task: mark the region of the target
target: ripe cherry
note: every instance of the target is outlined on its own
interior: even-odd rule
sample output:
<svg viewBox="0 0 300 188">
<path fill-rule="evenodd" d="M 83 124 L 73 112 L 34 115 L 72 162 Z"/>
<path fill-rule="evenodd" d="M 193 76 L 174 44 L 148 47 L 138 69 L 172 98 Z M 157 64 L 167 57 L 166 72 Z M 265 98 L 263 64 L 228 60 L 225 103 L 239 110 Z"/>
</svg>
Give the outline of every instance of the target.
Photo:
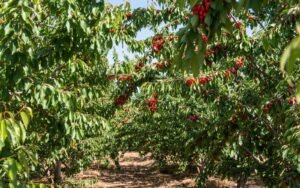
<svg viewBox="0 0 300 188">
<path fill-rule="evenodd" d="M 165 42 L 165 41 L 161 35 L 156 35 L 158 36 L 153 37 L 152 42 L 152 48 L 155 53 L 159 53 L 161 49 L 162 49 Z"/>
<path fill-rule="evenodd" d="M 211 79 L 209 77 L 205 76 L 204 77 L 200 77 L 199 79 L 199 83 L 201 84 L 205 84 Z"/>
<path fill-rule="evenodd" d="M 235 62 L 236 66 L 239 68 L 241 68 L 244 64 L 244 57 L 242 57 L 238 58 Z"/>
<path fill-rule="evenodd" d="M 237 74 L 237 70 L 238 71 L 235 67 L 232 68 L 228 70 L 233 74 Z"/>
<path fill-rule="evenodd" d="M 234 23 L 234 27 L 239 28 L 237 29 L 241 28 L 242 24 L 242 22 L 238 21 L 237 21 Z"/>
<path fill-rule="evenodd" d="M 294 97 L 288 99 L 288 103 L 292 105 L 297 104 L 297 99 Z"/>
<path fill-rule="evenodd" d="M 115 105 L 118 106 L 123 105 L 127 99 L 128 97 L 129 96 L 125 94 L 120 96 L 115 100 Z"/>
<path fill-rule="evenodd" d="M 156 104 L 157 106 L 157 97 L 159 97 L 155 94 L 154 93 L 153 97 L 147 99 L 147 104 L 149 108 L 152 112 L 156 111 L 157 109 Z"/>
<path fill-rule="evenodd" d="M 204 0 L 203 2 L 193 7 L 192 12 L 194 15 L 198 15 L 199 16 L 199 20 L 200 24 L 203 24 L 206 16 L 209 9 L 211 0 Z"/>
<path fill-rule="evenodd" d="M 196 122 L 200 119 L 199 118 L 197 115 L 193 114 L 191 116 L 190 114 L 187 118 L 188 121 L 192 122 Z"/>
<path fill-rule="evenodd" d="M 202 34 L 201 37 L 203 42 L 206 43 L 208 42 L 208 37 L 206 35 Z"/>
<path fill-rule="evenodd" d="M 130 12 L 129 11 L 126 15 L 127 19 L 130 19 L 132 17 L 132 13 Z"/>
<path fill-rule="evenodd" d="M 194 78 L 191 78 L 187 80 L 186 83 L 187 86 L 190 87 L 197 82 L 196 81 Z"/>
<path fill-rule="evenodd" d="M 113 75 L 108 75 L 107 78 L 109 80 L 114 80 L 115 78 L 115 76 Z"/>
<path fill-rule="evenodd" d="M 229 78 L 230 74 L 230 70 L 226 69 L 225 72 L 225 78 Z"/>
<path fill-rule="evenodd" d="M 162 69 L 164 66 L 164 64 L 162 63 L 156 63 L 155 66 L 157 69 Z"/>
</svg>

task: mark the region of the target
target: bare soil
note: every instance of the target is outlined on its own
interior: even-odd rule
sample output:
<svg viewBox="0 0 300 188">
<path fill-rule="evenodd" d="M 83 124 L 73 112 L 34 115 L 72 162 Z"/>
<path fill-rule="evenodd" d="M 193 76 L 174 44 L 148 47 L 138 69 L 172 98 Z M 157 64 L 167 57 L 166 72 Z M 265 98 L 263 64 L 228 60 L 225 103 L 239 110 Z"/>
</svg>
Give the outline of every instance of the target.
<svg viewBox="0 0 300 188">
<path fill-rule="evenodd" d="M 128 188 L 151 187 L 159 188 L 186 187 L 196 187 L 195 181 L 193 177 L 177 177 L 173 175 L 165 174 L 160 173 L 155 167 L 155 161 L 148 155 L 141 157 L 138 153 L 134 152 L 128 152 L 123 155 L 120 159 L 121 170 L 117 170 L 113 168 L 103 169 L 99 168 L 99 164 L 96 164 L 90 169 L 80 173 L 71 179 L 67 180 L 72 183 L 72 187 L 108 188 L 120 188 L 124 187 Z M 236 183 L 229 181 L 222 181 L 216 178 L 211 178 L 207 186 L 208 187 L 212 187 L 229 188 L 236 187 Z"/>
</svg>

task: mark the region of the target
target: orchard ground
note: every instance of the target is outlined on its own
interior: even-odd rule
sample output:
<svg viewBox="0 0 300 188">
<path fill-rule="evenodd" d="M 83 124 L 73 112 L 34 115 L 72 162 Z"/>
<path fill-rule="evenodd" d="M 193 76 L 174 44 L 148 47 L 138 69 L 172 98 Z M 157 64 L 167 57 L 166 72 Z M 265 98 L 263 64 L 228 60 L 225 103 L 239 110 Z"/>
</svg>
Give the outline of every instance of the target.
<svg viewBox="0 0 300 188">
<path fill-rule="evenodd" d="M 194 175 L 176 175 L 170 172 L 166 173 L 160 172 L 157 167 L 157 163 L 151 158 L 151 153 L 144 156 L 139 155 L 139 153 L 135 152 L 127 152 L 120 157 L 120 165 L 121 169 L 119 170 L 116 169 L 114 163 L 111 161 L 109 165 L 105 168 L 102 167 L 99 162 L 95 162 L 89 169 L 75 175 L 71 178 L 66 178 L 65 183 L 63 187 L 88 187 L 92 188 L 103 187 L 107 188 L 120 187 L 128 188 L 147 187 L 196 187 Z M 234 181 L 224 180 L 217 178 L 211 177 L 208 182 L 207 187 L 218 188 L 232 188 L 236 187 L 236 183 Z M 252 188 L 259 188 L 264 187 L 255 181 L 251 180 L 247 182 L 247 187 Z"/>
</svg>

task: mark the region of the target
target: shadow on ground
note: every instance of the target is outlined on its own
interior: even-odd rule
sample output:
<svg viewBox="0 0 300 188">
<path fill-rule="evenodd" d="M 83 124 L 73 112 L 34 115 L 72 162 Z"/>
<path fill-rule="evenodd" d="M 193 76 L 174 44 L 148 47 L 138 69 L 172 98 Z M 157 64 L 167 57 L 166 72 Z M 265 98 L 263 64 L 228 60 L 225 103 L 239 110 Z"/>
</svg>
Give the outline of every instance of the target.
<svg viewBox="0 0 300 188">
<path fill-rule="evenodd" d="M 129 152 L 124 154 L 120 161 L 121 170 L 109 169 L 105 169 L 97 170 L 100 169 L 96 166 L 88 170 L 78 174 L 74 178 L 84 183 L 87 182 L 86 179 L 93 179 L 92 185 L 80 185 L 83 187 L 124 187 L 128 188 L 143 187 L 196 187 L 193 179 L 189 177 L 185 178 L 180 178 L 165 174 L 160 173 L 155 167 L 155 162 L 151 159 L 149 155 L 144 157 L 140 157 L 138 153 L 133 152 Z M 79 185 L 75 187 L 81 187 Z M 92 181 L 87 181 L 90 183 Z"/>
<path fill-rule="evenodd" d="M 150 155 L 143 157 L 139 156 L 139 154 L 135 152 L 128 152 L 123 155 L 120 159 L 121 170 L 112 169 L 101 169 L 98 164 L 96 164 L 88 170 L 85 171 L 78 174 L 73 178 L 67 181 L 72 183 L 74 187 L 105 188 L 149 188 L 153 187 L 158 188 L 167 188 L 172 187 L 176 188 L 183 187 L 196 187 L 194 177 L 177 177 L 167 174 L 163 174 L 159 172 L 155 166 L 155 161 L 151 159 Z M 236 183 L 229 181 L 222 181 L 217 178 L 210 178 L 210 179 L 207 185 L 208 188 L 232 188 L 236 187 Z M 248 188 L 261 188 L 262 186 L 249 185 Z"/>
</svg>

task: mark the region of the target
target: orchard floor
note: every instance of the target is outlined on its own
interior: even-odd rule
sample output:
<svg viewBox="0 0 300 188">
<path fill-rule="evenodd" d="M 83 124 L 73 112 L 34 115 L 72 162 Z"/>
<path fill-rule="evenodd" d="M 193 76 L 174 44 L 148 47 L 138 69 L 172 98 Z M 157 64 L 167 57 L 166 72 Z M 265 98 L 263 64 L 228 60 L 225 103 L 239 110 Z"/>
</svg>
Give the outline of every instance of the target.
<svg viewBox="0 0 300 188">
<path fill-rule="evenodd" d="M 177 177 L 167 174 L 163 174 L 158 171 L 155 167 L 155 161 L 148 155 L 144 157 L 139 156 L 139 154 L 134 152 L 128 152 L 121 157 L 120 162 L 121 170 L 116 170 L 112 168 L 104 169 L 99 168 L 99 165 L 95 164 L 94 166 L 87 170 L 78 174 L 72 178 L 67 179 L 68 185 L 65 187 L 73 187 L 106 188 L 123 188 L 156 187 L 166 188 L 171 187 L 195 187 L 195 180 L 191 177 Z M 221 181 L 216 178 L 211 178 L 208 187 L 232 188 L 237 186 L 234 182 L 226 181 Z M 258 188 L 263 187 L 254 184 L 247 186 L 253 188 Z"/>
</svg>

